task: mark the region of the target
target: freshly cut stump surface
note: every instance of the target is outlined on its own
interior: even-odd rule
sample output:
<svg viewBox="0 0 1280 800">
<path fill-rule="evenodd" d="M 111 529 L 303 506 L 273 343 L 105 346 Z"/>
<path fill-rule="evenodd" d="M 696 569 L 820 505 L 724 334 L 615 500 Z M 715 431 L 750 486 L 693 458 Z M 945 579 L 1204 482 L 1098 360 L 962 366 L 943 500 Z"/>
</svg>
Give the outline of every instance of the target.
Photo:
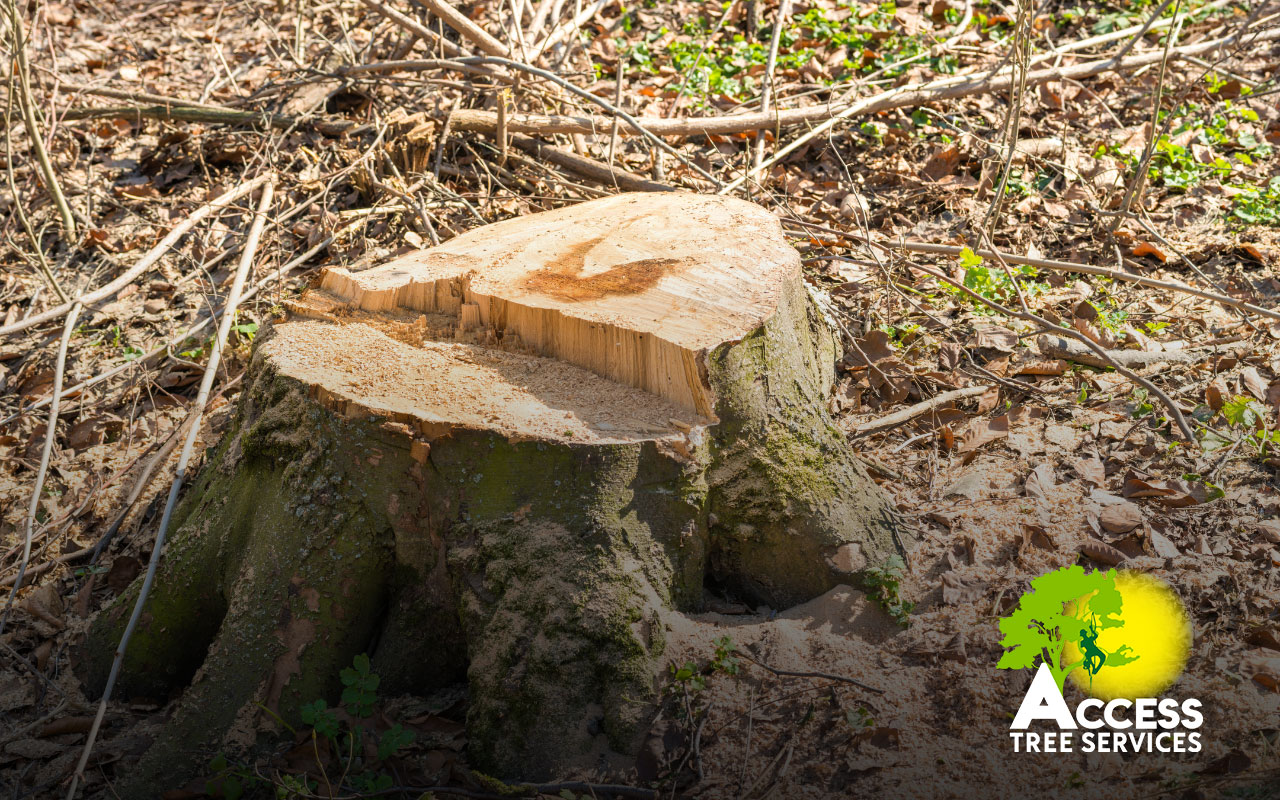
<svg viewBox="0 0 1280 800">
<path fill-rule="evenodd" d="M 370 652 L 385 696 L 468 684 L 468 756 L 480 769 L 505 777 L 540 778 L 606 759 L 617 768 L 636 752 L 656 709 L 669 615 L 701 609 L 707 586 L 750 603 L 782 608 L 813 598 L 902 550 L 895 517 L 826 414 L 837 342 L 804 287 L 799 260 L 770 213 L 739 200 L 683 194 L 624 195 L 494 224 L 371 269 L 332 268 L 257 343 L 235 419 L 175 517 L 178 527 L 127 658 L 119 696 L 164 698 L 181 689 L 175 711 L 124 790 L 167 788 L 196 773 L 214 752 L 252 746 L 278 731 L 272 713 L 294 724 L 304 703 L 338 695 L 338 673 L 357 653 Z M 88 686 L 100 690 L 137 585 L 95 618 L 78 667 Z"/>
</svg>

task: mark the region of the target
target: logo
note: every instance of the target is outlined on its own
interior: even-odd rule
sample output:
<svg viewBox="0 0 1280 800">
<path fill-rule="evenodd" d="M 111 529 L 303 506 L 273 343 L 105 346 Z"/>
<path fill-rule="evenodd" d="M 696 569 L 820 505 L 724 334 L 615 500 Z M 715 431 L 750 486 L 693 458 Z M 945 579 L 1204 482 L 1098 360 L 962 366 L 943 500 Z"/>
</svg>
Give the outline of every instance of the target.
<svg viewBox="0 0 1280 800">
<path fill-rule="evenodd" d="M 1077 564 L 1035 578 L 1013 612 L 998 622 L 1006 650 L 996 667 L 1003 669 L 1038 669 L 1010 728 L 1015 752 L 1074 752 L 1078 744 L 1081 752 L 1199 752 L 1199 728 L 1203 721 L 1198 699 L 1158 698 L 1182 675 L 1193 639 L 1189 619 L 1175 592 L 1159 579 L 1136 572 L 1087 572 Z M 1087 696 L 1072 712 L 1065 699 L 1067 681 Z M 1031 731 L 1033 721 L 1051 721 L 1058 730 Z"/>
</svg>

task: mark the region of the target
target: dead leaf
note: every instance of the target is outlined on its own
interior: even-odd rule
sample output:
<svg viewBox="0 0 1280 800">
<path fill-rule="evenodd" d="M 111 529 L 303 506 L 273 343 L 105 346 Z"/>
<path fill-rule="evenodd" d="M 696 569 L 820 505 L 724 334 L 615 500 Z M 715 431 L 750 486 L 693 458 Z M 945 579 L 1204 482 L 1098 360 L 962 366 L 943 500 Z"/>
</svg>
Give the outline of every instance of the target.
<svg viewBox="0 0 1280 800">
<path fill-rule="evenodd" d="M 851 370 L 866 368 L 873 364 L 892 357 L 893 353 L 889 335 L 883 331 L 877 329 L 870 332 L 865 338 L 855 341 L 853 346 L 846 353 L 844 359 L 845 368 Z"/>
<path fill-rule="evenodd" d="M 1252 763 L 1250 758 L 1240 750 L 1235 749 L 1206 765 L 1200 772 L 1204 774 L 1214 774 L 1218 775 L 1239 773 L 1248 769 Z"/>
<path fill-rule="evenodd" d="M 1160 481 L 1149 481 L 1130 475 L 1125 481 L 1122 493 L 1125 498 L 1155 498 L 1166 506 L 1178 508 L 1205 503 L 1208 498 L 1208 491 L 1203 483 L 1182 480 Z"/>
<path fill-rule="evenodd" d="M 140 573 L 142 564 L 138 559 L 130 556 L 120 556 L 114 559 L 106 577 L 107 585 L 118 594 L 128 587 Z"/>
<path fill-rule="evenodd" d="M 946 373 L 955 370 L 962 364 L 963 358 L 963 348 L 959 344 L 951 342 L 940 344 L 938 358 L 939 369 Z"/>
<path fill-rule="evenodd" d="M 1267 400 L 1268 384 L 1260 375 L 1255 367 L 1248 367 L 1240 372 L 1241 380 L 1245 388 L 1257 399 L 1264 402 Z"/>
<path fill-rule="evenodd" d="M 1253 629 L 1246 637 L 1246 643 L 1276 651 L 1280 651 L 1280 628 L 1272 627 L 1260 626 Z"/>
<path fill-rule="evenodd" d="M 971 452 L 990 442 L 1007 437 L 1009 430 L 1009 418 L 1006 414 L 994 418 L 973 420 L 957 445 L 957 452 L 962 453 Z"/>
<path fill-rule="evenodd" d="M 1275 544 L 1280 544 L 1280 520 L 1263 520 L 1258 523 L 1258 530 L 1261 536 L 1269 542 Z"/>
<path fill-rule="evenodd" d="M 1215 412 L 1220 411 L 1225 404 L 1226 400 L 1230 393 L 1223 376 L 1219 375 L 1206 387 L 1205 392 L 1206 404 Z"/>
<path fill-rule="evenodd" d="M 977 411 L 979 415 L 984 415 L 994 410 L 999 404 L 1000 393 L 998 385 L 987 388 L 979 397 Z"/>
<path fill-rule="evenodd" d="M 944 603 L 948 605 L 955 605 L 979 600 L 985 595 L 985 587 L 980 585 L 969 585 L 953 572 L 945 572 L 942 576 L 942 594 Z"/>
<path fill-rule="evenodd" d="M 1099 488 L 1105 486 L 1106 480 L 1105 468 L 1102 461 L 1096 456 L 1086 456 L 1076 460 L 1075 467 L 1077 473 L 1083 481 Z"/>
<path fill-rule="evenodd" d="M 1051 523 L 1051 505 L 1047 492 L 1055 486 L 1055 478 L 1053 468 L 1050 464 L 1041 464 L 1032 470 L 1028 476 L 1024 485 L 1025 495 L 1034 502 L 1037 519 L 1041 526 L 1047 528 Z"/>
<path fill-rule="evenodd" d="M 1163 251 L 1153 244 L 1149 242 L 1141 242 L 1131 250 L 1131 255 L 1135 257 L 1140 257 L 1145 255 L 1149 255 L 1155 258 L 1162 263 L 1166 263 L 1168 259 L 1167 255 Z"/>
<path fill-rule="evenodd" d="M 67 434 L 68 445 L 74 450 L 80 451 L 105 442 L 109 436 L 119 432 L 123 427 L 123 420 L 113 415 L 104 414 L 91 417 L 72 426 Z"/>
<path fill-rule="evenodd" d="M 994 326 L 986 326 L 976 330 L 974 336 L 974 346 L 981 348 L 987 348 L 1007 353 L 1013 352 L 1018 342 L 1017 334 L 1005 328 Z"/>
<path fill-rule="evenodd" d="M 1017 363 L 1013 374 L 1020 375 L 1053 376 L 1062 376 L 1069 368 L 1069 364 L 1065 360 L 1057 359 L 1034 359 L 1029 361 Z"/>
<path fill-rule="evenodd" d="M 1089 537 L 1080 547 L 1081 554 L 1097 562 L 1111 566 L 1119 565 L 1126 560 L 1126 555 L 1114 547 L 1099 540 Z"/>
<path fill-rule="evenodd" d="M 1154 551 L 1159 556 L 1163 558 L 1176 558 L 1181 554 L 1177 547 L 1164 534 L 1153 528 L 1148 529 L 1148 537 Z"/>
<path fill-rule="evenodd" d="M 1136 504 L 1127 501 L 1107 506 L 1103 508 L 1099 516 L 1099 522 L 1103 528 L 1109 532 L 1118 534 L 1127 533 L 1142 524 L 1143 516 L 1140 509 Z"/>
<path fill-rule="evenodd" d="M 954 144 L 948 144 L 936 150 L 929 158 L 921 171 L 922 176 L 935 182 L 954 172 L 960 161 L 960 153 L 958 147 Z"/>
</svg>

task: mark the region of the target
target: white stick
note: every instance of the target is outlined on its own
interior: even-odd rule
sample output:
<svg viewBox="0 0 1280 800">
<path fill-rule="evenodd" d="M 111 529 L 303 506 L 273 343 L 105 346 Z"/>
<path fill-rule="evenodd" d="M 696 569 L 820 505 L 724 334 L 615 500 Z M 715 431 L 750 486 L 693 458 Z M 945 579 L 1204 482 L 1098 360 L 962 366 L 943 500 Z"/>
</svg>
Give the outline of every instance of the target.
<svg viewBox="0 0 1280 800">
<path fill-rule="evenodd" d="M 260 176 L 233 189 L 193 212 L 166 236 L 139 261 L 118 278 L 102 287 L 81 297 L 77 301 L 66 303 L 7 326 L 0 326 L 0 336 L 10 335 L 55 319 L 70 311 L 76 302 L 86 306 L 90 306 L 118 292 L 152 266 L 182 237 L 204 218 L 215 211 L 220 210 L 241 197 L 254 191 L 266 180 L 267 176 Z"/>
<path fill-rule="evenodd" d="M 178 461 L 175 478 L 168 495 L 141 589 L 116 651 L 100 703 L 67 795 L 67 800 L 73 800 L 101 726 L 112 691 L 121 669 L 129 641 L 140 618 L 155 577 L 167 532 L 201 426 L 198 421 L 203 414 L 218 368 L 221 354 L 235 317 L 238 302 L 253 260 L 274 192 L 274 176 L 266 175 L 258 181 L 266 181 L 261 200 L 236 272 L 197 396 L 189 412 L 193 419 Z"/>
<path fill-rule="evenodd" d="M 35 519 L 49 466 L 59 412 L 59 403 L 64 377 L 69 342 L 82 306 L 77 302 L 73 306 L 65 322 L 56 362 L 53 391 L 41 458 L 26 518 L 23 553 L 16 579 L 0 616 L 0 633 L 3 633 L 9 612 L 23 581 L 30 557 L 35 527 Z"/>
</svg>

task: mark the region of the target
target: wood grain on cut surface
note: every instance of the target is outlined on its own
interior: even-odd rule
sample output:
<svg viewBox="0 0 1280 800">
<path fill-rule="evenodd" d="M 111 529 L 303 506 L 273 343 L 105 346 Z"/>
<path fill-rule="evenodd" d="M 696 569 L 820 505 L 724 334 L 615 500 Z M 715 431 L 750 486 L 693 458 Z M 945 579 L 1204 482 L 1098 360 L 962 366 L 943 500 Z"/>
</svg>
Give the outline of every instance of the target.
<svg viewBox="0 0 1280 800">
<path fill-rule="evenodd" d="M 786 242 L 776 219 L 762 208 L 730 198 L 683 195 L 628 194 L 499 223 L 465 234 L 439 247 L 412 253 L 381 266 L 360 272 L 338 267 L 327 270 L 319 286 L 354 308 L 372 313 L 399 310 L 459 315 L 479 313 L 479 324 L 502 335 L 515 334 L 534 351 L 655 394 L 699 415 L 711 416 L 713 400 L 699 364 L 708 351 L 756 331 L 776 310 L 784 287 L 800 281 L 799 256 Z"/>
</svg>

